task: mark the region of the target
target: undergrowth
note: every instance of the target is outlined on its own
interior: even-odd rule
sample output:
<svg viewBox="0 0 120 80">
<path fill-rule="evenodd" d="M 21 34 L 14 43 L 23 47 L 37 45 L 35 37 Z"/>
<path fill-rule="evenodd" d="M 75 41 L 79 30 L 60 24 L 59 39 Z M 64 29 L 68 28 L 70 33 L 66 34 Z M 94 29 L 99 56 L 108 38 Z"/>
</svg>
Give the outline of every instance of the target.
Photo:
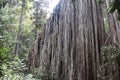
<svg viewBox="0 0 120 80">
<path fill-rule="evenodd" d="M 101 52 L 102 50 L 102 55 L 101 53 L 102 59 L 102 63 L 100 67 L 99 66 L 98 76 L 100 80 L 120 80 L 119 76 L 120 64 L 119 66 L 120 62 L 120 45 L 118 44 L 113 44 L 115 45 L 110 45 L 102 47 Z"/>
</svg>

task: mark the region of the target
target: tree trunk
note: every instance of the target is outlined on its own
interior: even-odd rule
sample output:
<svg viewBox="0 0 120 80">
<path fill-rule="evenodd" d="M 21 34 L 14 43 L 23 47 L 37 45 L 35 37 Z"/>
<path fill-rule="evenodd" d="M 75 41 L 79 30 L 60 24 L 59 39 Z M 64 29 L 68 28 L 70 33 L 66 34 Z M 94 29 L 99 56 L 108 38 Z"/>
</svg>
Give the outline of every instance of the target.
<svg viewBox="0 0 120 80">
<path fill-rule="evenodd" d="M 106 12 L 103 13 L 105 14 L 104 17 L 105 21 L 103 22 L 105 22 L 106 34 L 106 39 L 104 45 L 104 46 L 108 46 L 112 45 L 112 46 L 114 50 L 114 46 L 117 50 L 118 49 L 120 48 L 118 47 L 120 42 L 120 23 L 117 18 L 118 18 L 118 16 L 117 12 L 112 13 Z M 106 60 L 105 62 L 102 58 L 102 66 L 105 65 L 104 69 L 105 71 L 105 72 L 101 74 L 105 76 L 102 77 L 105 77 L 106 75 L 107 79 L 107 80 L 120 79 L 119 76 L 120 78 L 120 67 L 119 69 L 120 65 L 120 56 L 115 57 L 114 55 L 118 53 L 114 53 L 114 51 L 109 50 L 109 52 L 105 52 L 108 54 L 104 54 L 108 57 L 102 56 L 106 58 Z M 103 11 L 105 11 L 105 9 L 107 9 L 110 7 L 109 2 L 110 4 L 110 0 L 105 0 L 103 4 L 104 5 L 103 9 L 104 9 Z M 111 56 L 114 56 L 114 60 L 113 58 L 107 58 Z M 107 65 L 104 64 L 108 63 L 107 64 Z"/>
<path fill-rule="evenodd" d="M 104 27 L 104 23 L 102 14 L 102 10 L 100 4 L 95 0 L 83 0 L 85 1 L 79 0 L 61 0 L 54 10 L 54 11 L 50 18 L 47 22 L 42 31 L 39 35 L 38 39 L 36 41 L 36 45 L 35 45 L 33 53 L 29 54 L 33 56 L 29 57 L 30 65 L 28 66 L 37 67 L 43 66 L 41 67 L 44 68 L 47 73 L 51 73 L 49 75 L 55 78 L 55 80 L 99 80 L 98 73 L 99 67 L 101 63 L 101 47 L 105 45 L 106 43 L 107 38 Z M 109 32 L 113 35 L 115 34 L 119 39 L 119 29 L 116 29 L 117 31 L 118 32 L 113 34 L 114 30 Z M 108 19 L 110 29 L 112 29 L 112 24 L 110 20 L 113 18 L 109 18 L 111 19 Z M 115 38 L 118 38 L 113 36 L 113 41 L 112 44 L 114 41 L 118 41 L 120 40 Z M 117 24 L 115 26 L 119 24 L 117 22 Z M 119 28 L 119 27 L 120 26 L 116 27 Z"/>
<path fill-rule="evenodd" d="M 16 54 L 18 53 L 19 48 L 19 44 L 21 31 L 22 22 L 23 18 L 24 8 L 25 5 L 24 0 L 21 2 L 23 2 L 22 5 L 20 18 L 18 29 L 17 36 L 16 34 L 16 39 L 17 43 L 16 41 L 14 49 L 13 53 Z"/>
<path fill-rule="evenodd" d="M 120 41 L 120 23 L 117 18 L 118 16 L 119 15 L 115 12 L 113 13 L 107 13 L 107 17 L 108 29 L 108 35 L 111 37 L 109 39 L 111 40 L 108 40 L 108 42 L 113 43 L 119 43 Z M 110 0 L 105 0 L 105 3 L 106 7 L 104 8 L 108 9 L 110 5 L 109 6 Z"/>
</svg>

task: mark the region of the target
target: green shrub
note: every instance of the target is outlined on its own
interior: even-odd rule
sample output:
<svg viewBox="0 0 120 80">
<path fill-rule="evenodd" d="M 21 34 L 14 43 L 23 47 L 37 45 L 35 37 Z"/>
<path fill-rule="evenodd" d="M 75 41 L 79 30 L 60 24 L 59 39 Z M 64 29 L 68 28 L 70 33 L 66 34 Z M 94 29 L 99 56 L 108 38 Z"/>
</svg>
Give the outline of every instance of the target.
<svg viewBox="0 0 120 80">
<path fill-rule="evenodd" d="M 26 73 L 28 69 L 27 68 L 26 64 L 22 62 L 25 60 L 22 60 L 17 57 L 13 58 L 10 59 L 10 60 L 5 63 L 3 63 L 1 67 L 3 75 L 0 79 L 1 80 L 55 80 L 49 73 L 45 71 L 46 70 L 39 67 L 40 68 L 34 68 L 32 72 L 33 73 L 26 74 L 25 71 Z"/>
<path fill-rule="evenodd" d="M 50 71 L 46 71 L 44 68 L 40 67 L 38 68 L 34 68 L 32 71 L 32 72 L 34 76 L 34 78 L 36 78 L 40 80 L 57 80 L 48 72 Z"/>
<path fill-rule="evenodd" d="M 8 53 L 8 48 L 0 48 L 0 65 L 1 67 L 2 65 L 2 64 L 6 63 L 9 59 L 10 57 Z M 2 72 L 2 70 L 0 66 L 0 77 L 3 75 Z"/>
<path fill-rule="evenodd" d="M 21 62 L 24 60 L 21 60 L 17 57 L 16 57 L 12 59 L 6 63 L 3 63 L 1 67 L 3 75 L 0 79 L 1 80 L 38 80 L 34 78 L 33 78 L 32 74 L 26 74 L 23 72 L 27 70 L 27 69 L 26 65 L 23 63 Z M 13 61 L 12 62 L 12 60 L 13 60 Z"/>
<path fill-rule="evenodd" d="M 113 44 L 115 45 L 111 45 L 102 47 L 101 52 L 102 50 L 102 55 L 101 53 L 102 59 L 102 63 L 100 67 L 99 66 L 98 76 L 100 79 L 101 80 L 116 80 L 119 76 L 119 66 L 120 62 L 118 62 L 118 59 L 120 59 L 120 45 L 118 44 Z"/>
</svg>

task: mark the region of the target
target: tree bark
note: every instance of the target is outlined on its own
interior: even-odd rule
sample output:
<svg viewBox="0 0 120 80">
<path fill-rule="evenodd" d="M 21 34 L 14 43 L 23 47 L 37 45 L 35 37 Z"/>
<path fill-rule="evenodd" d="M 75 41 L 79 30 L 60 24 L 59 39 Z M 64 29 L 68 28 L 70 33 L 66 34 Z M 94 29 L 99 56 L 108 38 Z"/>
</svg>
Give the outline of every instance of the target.
<svg viewBox="0 0 120 80">
<path fill-rule="evenodd" d="M 111 39 L 107 42 L 114 43 L 119 43 L 120 41 L 120 23 L 117 18 L 118 16 L 117 12 L 113 12 L 115 13 L 107 13 L 107 17 L 108 29 L 108 35 L 111 37 L 108 39 Z M 105 6 L 106 4 L 105 8 L 109 8 L 110 4 L 109 6 L 110 0 L 105 0 Z"/>
<path fill-rule="evenodd" d="M 14 54 L 18 54 L 19 46 L 20 37 L 22 24 L 23 17 L 25 2 L 24 4 L 24 0 L 21 2 L 23 2 L 22 5 L 21 11 L 19 24 L 18 29 L 17 36 L 16 34 L 16 39 L 17 43 L 16 41 L 15 46 L 13 52 Z"/>
<path fill-rule="evenodd" d="M 42 31 L 39 35 L 38 39 L 36 40 L 36 44 L 34 48 L 34 50 L 29 59 L 30 63 L 30 66 L 34 67 L 38 67 L 42 66 L 46 71 L 50 75 L 56 79 L 54 80 L 99 80 L 98 74 L 99 68 L 101 64 L 101 47 L 103 47 L 107 38 L 106 36 L 102 11 L 100 4 L 95 0 L 61 0 L 54 10 L 54 11 L 50 18 L 47 22 Z"/>
</svg>

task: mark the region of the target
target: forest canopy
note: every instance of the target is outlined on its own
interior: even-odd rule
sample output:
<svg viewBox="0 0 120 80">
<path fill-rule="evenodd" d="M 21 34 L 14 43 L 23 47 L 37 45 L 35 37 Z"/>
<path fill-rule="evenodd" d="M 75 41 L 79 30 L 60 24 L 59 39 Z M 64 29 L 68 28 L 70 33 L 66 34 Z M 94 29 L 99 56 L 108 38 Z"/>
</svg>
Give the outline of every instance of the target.
<svg viewBox="0 0 120 80">
<path fill-rule="evenodd" d="M 10 78 L 10 80 L 14 80 L 17 78 L 22 78 L 18 80 L 23 80 L 23 78 L 30 78 L 27 80 L 31 80 L 32 78 L 32 76 L 28 75 L 27 77 L 26 75 L 29 73 L 24 73 L 24 71 L 26 72 L 27 65 L 26 63 L 30 48 L 33 46 L 38 34 L 40 31 L 42 27 L 45 23 L 48 11 L 47 10 L 48 6 L 48 1 L 46 0 L 41 0 L 37 2 L 33 0 L 0 0 L 0 77 L 1 77 L 0 79 L 5 80 L 8 78 Z M 22 71 L 20 70 L 20 73 L 19 70 L 19 69 L 23 69 L 22 70 Z M 16 68 L 20 68 L 18 69 Z M 24 77 L 25 75 L 26 77 Z M 38 4 L 40 5 L 37 5 Z M 13 66 L 14 65 L 16 66 Z M 15 75 L 12 75 L 13 74 Z M 8 76 L 5 76 L 6 75 Z M 24 76 L 21 76 L 22 75 Z"/>
</svg>

